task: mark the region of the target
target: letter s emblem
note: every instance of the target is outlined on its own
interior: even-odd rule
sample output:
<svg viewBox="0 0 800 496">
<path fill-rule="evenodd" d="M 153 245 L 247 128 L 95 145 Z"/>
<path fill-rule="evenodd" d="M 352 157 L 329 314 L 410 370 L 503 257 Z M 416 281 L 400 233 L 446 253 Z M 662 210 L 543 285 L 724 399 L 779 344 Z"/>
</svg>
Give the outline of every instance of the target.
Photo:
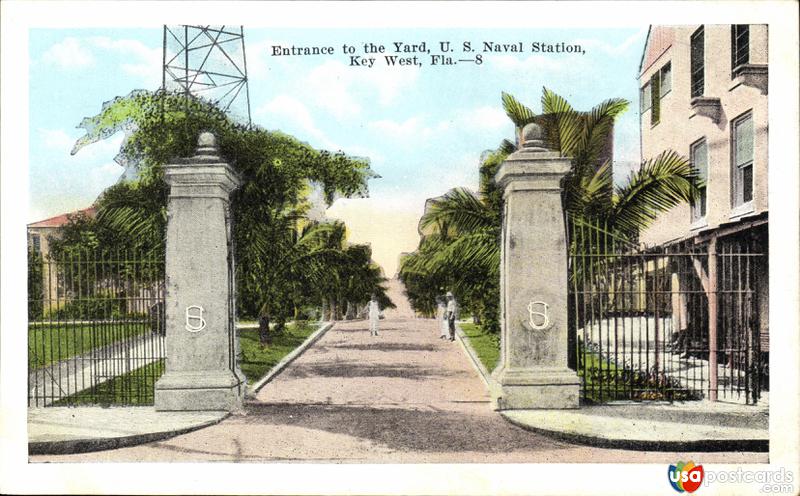
<svg viewBox="0 0 800 496">
<path fill-rule="evenodd" d="M 193 305 L 187 307 L 185 311 L 185 329 L 190 332 L 198 332 L 202 330 L 206 327 L 206 322 L 203 317 L 204 308 L 200 306 Z"/>
<path fill-rule="evenodd" d="M 547 303 L 540 301 L 531 301 L 527 306 L 529 313 L 529 324 L 533 330 L 542 330 L 547 329 L 550 325 L 550 321 L 548 311 L 549 306 Z"/>
</svg>

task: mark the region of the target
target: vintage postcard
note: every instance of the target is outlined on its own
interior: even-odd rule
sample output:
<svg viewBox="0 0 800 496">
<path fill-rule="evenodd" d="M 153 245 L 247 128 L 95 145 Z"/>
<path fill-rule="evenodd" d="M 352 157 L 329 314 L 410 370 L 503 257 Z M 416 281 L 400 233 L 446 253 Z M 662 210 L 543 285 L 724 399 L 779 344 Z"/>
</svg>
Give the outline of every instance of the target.
<svg viewBox="0 0 800 496">
<path fill-rule="evenodd" d="M 798 458 L 798 39 L 795 4 L 730 2 L 672 4 L 676 9 L 636 2 L 137 3 L 9 2 L 3 4 L 3 152 L 2 491 L 13 493 L 563 494 L 797 494 L 800 489 Z"/>
</svg>

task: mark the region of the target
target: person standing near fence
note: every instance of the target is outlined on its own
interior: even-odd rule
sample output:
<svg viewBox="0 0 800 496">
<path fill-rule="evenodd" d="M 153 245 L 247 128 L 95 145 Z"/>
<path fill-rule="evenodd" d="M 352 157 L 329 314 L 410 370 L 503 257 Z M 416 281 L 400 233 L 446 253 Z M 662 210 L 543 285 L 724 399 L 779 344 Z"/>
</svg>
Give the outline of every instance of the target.
<svg viewBox="0 0 800 496">
<path fill-rule="evenodd" d="M 380 316 L 380 308 L 377 299 L 376 295 L 373 294 L 369 303 L 368 312 L 370 331 L 372 336 L 378 336 L 378 328 Z"/>
<path fill-rule="evenodd" d="M 436 296 L 437 311 L 436 316 L 436 320 L 439 326 L 440 335 L 440 339 L 446 339 L 449 333 L 448 330 L 448 323 L 447 319 L 446 310 L 445 298 L 442 296 Z"/>
<path fill-rule="evenodd" d="M 450 342 L 455 340 L 455 325 L 457 310 L 456 304 L 454 296 L 452 292 L 447 292 L 446 296 L 447 300 L 446 311 L 445 316 L 446 314 L 447 325 L 449 338 Z"/>
</svg>

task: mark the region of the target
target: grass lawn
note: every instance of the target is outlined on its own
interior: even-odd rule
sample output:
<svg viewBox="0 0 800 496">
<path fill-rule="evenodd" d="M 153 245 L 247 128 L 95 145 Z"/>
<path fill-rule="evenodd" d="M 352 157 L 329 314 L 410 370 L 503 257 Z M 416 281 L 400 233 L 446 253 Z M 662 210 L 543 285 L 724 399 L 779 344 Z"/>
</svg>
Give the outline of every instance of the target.
<svg viewBox="0 0 800 496">
<path fill-rule="evenodd" d="M 92 404 L 109 405 L 152 405 L 154 401 L 154 384 L 164 372 L 164 358 L 150 364 L 114 378 L 104 383 L 85 390 L 53 403 L 53 406 L 82 405 Z"/>
<path fill-rule="evenodd" d="M 31 370 L 87 353 L 93 349 L 105 346 L 115 342 L 128 339 L 150 331 L 150 325 L 144 322 L 116 323 L 106 321 L 95 323 L 62 323 L 28 324 L 28 363 Z"/>
<path fill-rule="evenodd" d="M 53 406 L 79 405 L 86 404 L 115 405 L 152 405 L 154 400 L 154 384 L 164 372 L 164 360 L 162 359 L 96 386 L 55 402 Z M 263 348 L 259 345 L 258 329 L 245 329 L 239 331 L 240 343 L 243 355 L 240 366 L 250 384 L 259 379 L 288 354 L 300 345 L 310 335 L 319 328 L 319 323 L 315 322 L 288 323 L 284 332 L 274 337 L 271 345 Z"/>
<path fill-rule="evenodd" d="M 468 339 L 470 344 L 485 367 L 490 373 L 497 366 L 500 354 L 500 336 L 494 334 L 486 333 L 480 325 L 469 323 L 459 323 L 459 327 L 463 330 Z"/>
<path fill-rule="evenodd" d="M 587 400 L 596 403 L 602 403 L 610 401 L 631 399 L 638 400 L 662 400 L 683 401 L 700 399 L 697 395 L 674 384 L 659 382 L 654 378 L 648 376 L 640 371 L 622 368 L 594 352 L 585 354 L 577 372 L 583 381 L 582 392 Z M 460 323 L 459 325 L 467 337 L 470 344 L 485 367 L 490 372 L 497 366 L 500 352 L 500 336 L 484 332 L 480 325 L 469 323 Z"/>
<path fill-rule="evenodd" d="M 258 329 L 244 329 L 239 331 L 240 343 L 243 357 L 240 363 L 240 367 L 250 384 L 254 383 L 263 376 L 282 359 L 296 348 L 309 336 L 319 328 L 319 322 L 300 322 L 287 324 L 285 331 L 279 335 L 273 337 L 271 345 L 262 348 L 259 342 Z"/>
</svg>

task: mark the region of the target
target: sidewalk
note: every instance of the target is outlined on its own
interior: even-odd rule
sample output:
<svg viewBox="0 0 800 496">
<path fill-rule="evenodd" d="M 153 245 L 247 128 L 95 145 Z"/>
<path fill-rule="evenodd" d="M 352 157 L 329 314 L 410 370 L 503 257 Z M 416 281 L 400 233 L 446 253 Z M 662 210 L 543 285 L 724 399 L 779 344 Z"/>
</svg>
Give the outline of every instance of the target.
<svg viewBox="0 0 800 496">
<path fill-rule="evenodd" d="M 91 407 L 62 407 L 32 408 L 28 410 L 28 422 L 29 454 L 68 454 L 111 449 L 164 439 L 189 432 L 218 423 L 227 416 L 228 412 L 156 412 L 153 406 L 148 407 L 125 407 L 113 408 Z"/>
<path fill-rule="evenodd" d="M 534 432 L 550 435 L 561 440 L 599 447 L 635 450 L 660 451 L 747 451 L 768 452 L 769 446 L 768 410 L 762 408 L 703 401 L 669 404 L 647 403 L 626 403 L 610 405 L 584 406 L 576 410 L 518 410 L 501 412 L 502 416 L 513 424 Z"/>
<path fill-rule="evenodd" d="M 769 409 L 767 404 L 751 406 L 734 403 L 701 401 L 679 403 L 633 402 L 616 402 L 612 404 L 591 406 L 584 405 L 575 410 L 509 410 L 500 412 L 503 418 L 517 426 L 564 441 L 606 448 L 649 451 L 745 451 L 767 452 L 769 445 Z M 460 328 L 458 336 L 466 353 L 495 401 L 501 390 L 499 385 L 479 361 Z"/>
</svg>

